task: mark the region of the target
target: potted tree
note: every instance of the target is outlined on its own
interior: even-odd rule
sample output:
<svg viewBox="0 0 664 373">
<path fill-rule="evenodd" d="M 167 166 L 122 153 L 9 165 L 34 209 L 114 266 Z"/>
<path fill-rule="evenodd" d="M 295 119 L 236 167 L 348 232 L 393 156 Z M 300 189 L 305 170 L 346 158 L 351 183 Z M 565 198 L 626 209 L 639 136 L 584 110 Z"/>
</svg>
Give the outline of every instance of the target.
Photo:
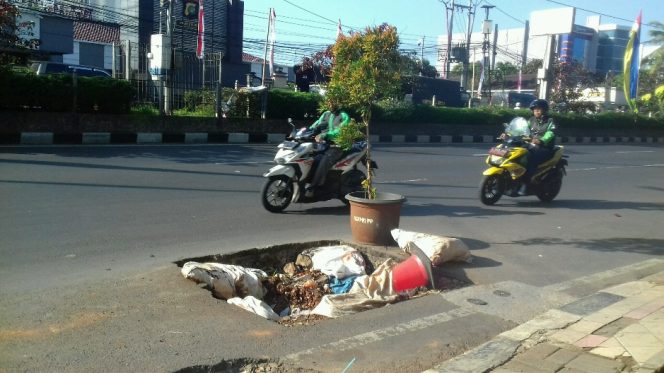
<svg viewBox="0 0 664 373">
<path fill-rule="evenodd" d="M 368 27 L 363 31 L 339 38 L 332 49 L 334 63 L 326 99 L 337 106 L 353 109 L 360 115 L 367 142 L 367 177 L 363 184 L 364 191 L 349 193 L 346 197 L 351 204 L 350 218 L 351 230 L 355 240 L 363 243 L 374 244 L 389 244 L 393 243 L 390 231 L 398 226 L 401 206 L 405 200 L 403 196 L 391 193 L 377 192 L 373 184 L 373 173 L 371 155 L 370 133 L 373 104 L 380 98 L 399 97 L 401 90 L 400 54 L 398 50 L 399 40 L 395 27 L 385 24 L 375 27 Z"/>
</svg>

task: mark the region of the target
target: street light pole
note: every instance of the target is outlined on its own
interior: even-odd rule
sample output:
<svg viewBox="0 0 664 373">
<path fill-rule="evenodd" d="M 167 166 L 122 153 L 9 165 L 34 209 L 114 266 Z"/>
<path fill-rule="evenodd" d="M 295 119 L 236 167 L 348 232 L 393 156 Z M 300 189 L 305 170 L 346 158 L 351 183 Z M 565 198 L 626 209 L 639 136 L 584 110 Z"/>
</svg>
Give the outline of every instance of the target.
<svg viewBox="0 0 664 373">
<path fill-rule="evenodd" d="M 482 47 L 483 55 L 483 66 L 485 73 L 485 78 L 487 79 L 488 95 L 489 103 L 491 99 L 491 87 L 490 70 L 491 72 L 489 57 L 489 49 L 490 47 L 489 36 L 491 32 L 491 26 L 492 22 L 489 18 L 489 13 L 490 9 L 494 7 L 493 5 L 483 5 L 482 8 L 485 9 L 485 19 L 483 23 L 483 29 L 484 39 Z"/>
</svg>

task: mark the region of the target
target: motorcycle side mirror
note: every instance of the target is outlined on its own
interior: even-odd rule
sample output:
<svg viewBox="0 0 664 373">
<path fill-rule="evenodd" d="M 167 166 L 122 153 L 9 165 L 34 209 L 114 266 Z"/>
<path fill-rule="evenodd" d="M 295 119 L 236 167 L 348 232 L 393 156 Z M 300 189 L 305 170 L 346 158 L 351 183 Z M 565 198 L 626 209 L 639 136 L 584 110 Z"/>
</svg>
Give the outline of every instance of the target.
<svg viewBox="0 0 664 373">
<path fill-rule="evenodd" d="M 291 125 L 293 128 L 294 126 L 292 119 L 293 118 L 288 118 L 287 120 L 290 126 Z"/>
</svg>

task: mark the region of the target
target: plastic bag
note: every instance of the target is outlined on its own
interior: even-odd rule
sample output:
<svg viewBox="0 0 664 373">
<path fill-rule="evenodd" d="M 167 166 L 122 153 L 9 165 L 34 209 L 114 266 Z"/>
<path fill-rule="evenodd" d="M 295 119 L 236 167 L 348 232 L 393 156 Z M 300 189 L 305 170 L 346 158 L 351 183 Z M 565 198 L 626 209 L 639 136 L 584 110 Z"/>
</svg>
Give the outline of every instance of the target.
<svg viewBox="0 0 664 373">
<path fill-rule="evenodd" d="M 392 270 L 398 264 L 392 259 L 388 259 L 383 263 L 370 275 L 356 278 L 354 284 L 349 293 L 343 294 L 325 295 L 311 313 L 325 316 L 333 318 L 355 313 L 371 309 L 379 308 L 389 303 L 395 303 L 398 299 L 398 294 L 392 289 Z"/>
<path fill-rule="evenodd" d="M 390 231 L 392 236 L 398 244 L 405 252 L 410 253 L 408 246 L 409 241 L 415 243 L 429 258 L 434 266 L 438 266 L 446 262 L 455 261 L 461 261 L 470 262 L 472 257 L 468 247 L 462 240 L 456 238 L 440 236 L 429 234 L 402 230 L 397 228 Z"/>
<path fill-rule="evenodd" d="M 264 296 L 266 291 L 261 282 L 261 278 L 267 277 L 266 273 L 260 269 L 248 268 L 234 265 L 215 263 L 209 263 L 187 262 L 182 267 L 181 272 L 185 278 L 191 279 L 199 283 L 205 283 L 217 298 L 228 299 L 235 297 L 245 297 L 251 295 L 261 300 Z"/>
<path fill-rule="evenodd" d="M 319 270 L 326 275 L 333 276 L 341 280 L 349 276 L 365 275 L 365 263 L 363 257 L 355 248 L 345 245 L 337 245 L 335 246 L 330 246 L 320 247 L 306 250 L 301 254 L 309 256 L 312 259 L 313 265 L 312 269 Z"/>
<path fill-rule="evenodd" d="M 273 311 L 265 302 L 252 296 L 248 296 L 243 298 L 236 297 L 227 300 L 227 303 L 240 307 L 246 310 L 254 313 L 269 320 L 276 321 L 280 321 L 280 316 Z"/>
</svg>

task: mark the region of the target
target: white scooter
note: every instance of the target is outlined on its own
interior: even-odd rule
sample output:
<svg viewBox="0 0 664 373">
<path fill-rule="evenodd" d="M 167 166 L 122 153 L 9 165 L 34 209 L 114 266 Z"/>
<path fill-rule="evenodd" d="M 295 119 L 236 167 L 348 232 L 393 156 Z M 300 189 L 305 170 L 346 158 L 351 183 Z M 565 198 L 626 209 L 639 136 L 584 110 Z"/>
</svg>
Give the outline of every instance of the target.
<svg viewBox="0 0 664 373">
<path fill-rule="evenodd" d="M 339 198 L 343 203 L 348 204 L 345 195 L 351 192 L 362 190 L 362 183 L 366 177 L 365 173 L 356 167 L 365 159 L 367 148 L 366 141 L 356 142 L 350 150 L 344 152 L 340 160 L 336 162 L 326 175 L 325 184 L 314 189 L 314 196 L 306 197 L 304 192 L 306 183 L 310 182 L 315 172 L 315 168 L 318 164 L 318 156 L 327 149 L 328 144 L 315 142 L 315 136 L 319 133 L 306 127 L 297 130 L 289 118 L 289 124 L 294 127 L 291 134 L 285 141 L 278 145 L 278 150 L 274 159 L 277 164 L 263 175 L 267 179 L 262 189 L 261 200 L 264 207 L 269 211 L 275 213 L 280 212 L 287 208 L 291 202 L 310 203 Z M 372 160 L 372 169 L 376 167 Z"/>
</svg>

